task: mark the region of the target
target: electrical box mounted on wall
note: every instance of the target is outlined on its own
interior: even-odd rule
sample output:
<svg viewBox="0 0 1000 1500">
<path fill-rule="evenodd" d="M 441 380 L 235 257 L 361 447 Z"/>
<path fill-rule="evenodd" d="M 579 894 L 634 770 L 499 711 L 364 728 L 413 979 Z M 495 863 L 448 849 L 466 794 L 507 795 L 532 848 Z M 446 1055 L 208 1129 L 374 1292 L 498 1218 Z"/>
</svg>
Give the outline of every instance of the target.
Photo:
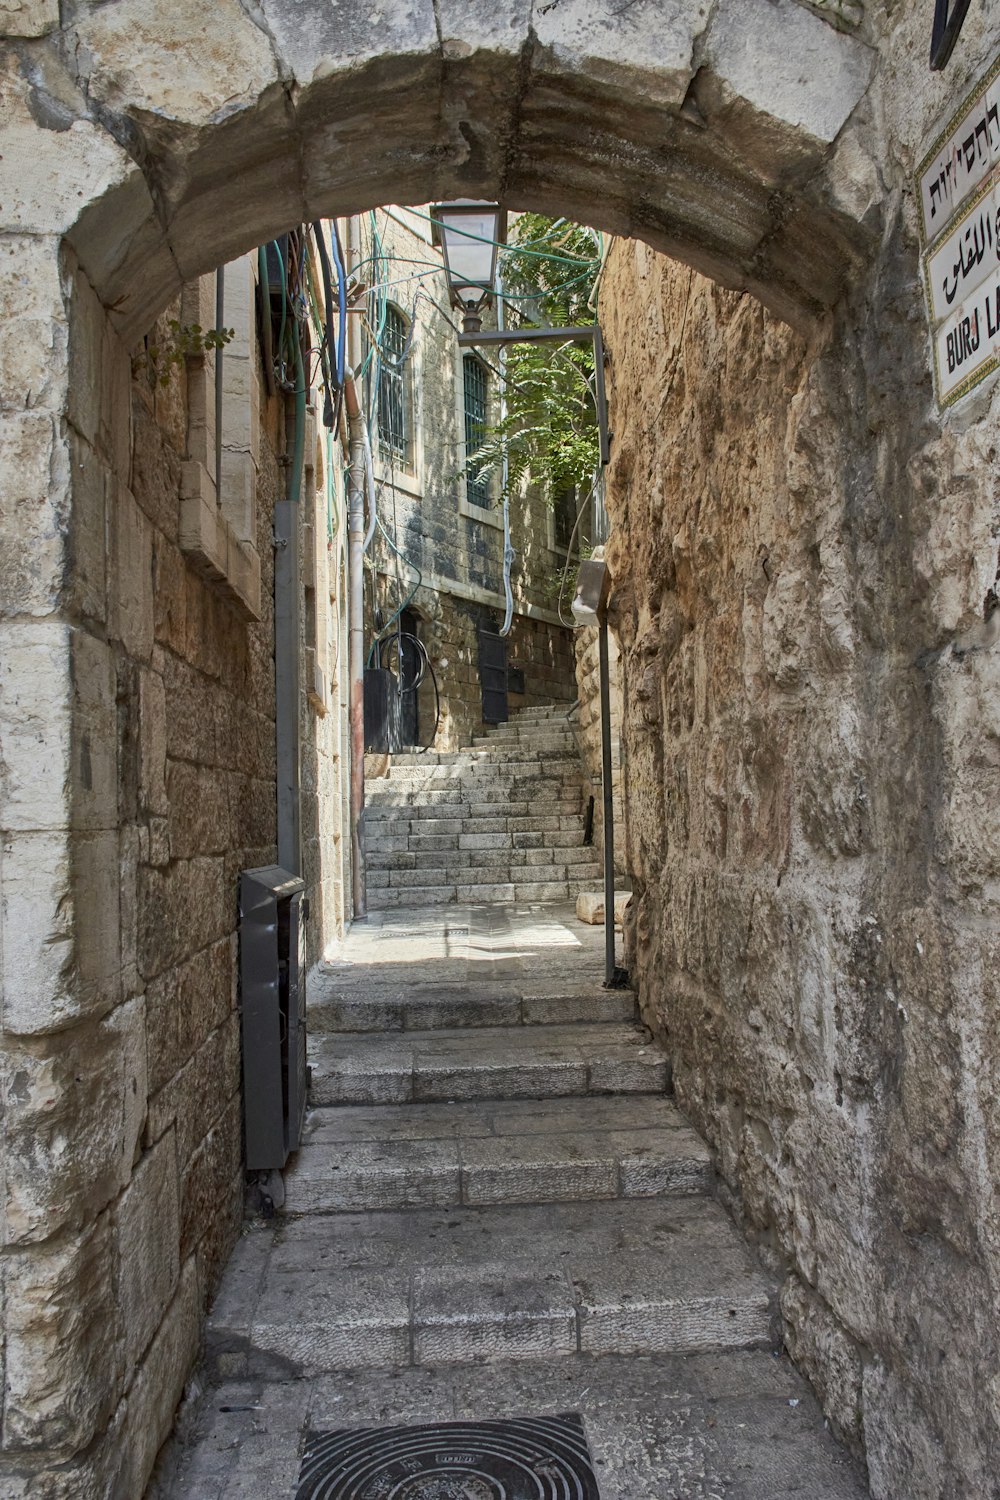
<svg viewBox="0 0 1000 1500">
<path fill-rule="evenodd" d="M 246 1167 L 248 1171 L 280 1170 L 300 1143 L 306 1103 L 306 1006 L 304 925 L 307 914 L 303 880 L 276 865 L 242 872 L 239 891 L 241 1003 Z"/>
</svg>

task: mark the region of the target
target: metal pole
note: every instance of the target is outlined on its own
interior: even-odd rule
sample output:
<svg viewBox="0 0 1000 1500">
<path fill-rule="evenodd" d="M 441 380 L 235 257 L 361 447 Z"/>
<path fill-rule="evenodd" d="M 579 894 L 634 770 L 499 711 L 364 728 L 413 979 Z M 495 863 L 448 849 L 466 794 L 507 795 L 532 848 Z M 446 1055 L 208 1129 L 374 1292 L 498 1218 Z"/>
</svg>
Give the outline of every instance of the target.
<svg viewBox="0 0 1000 1500">
<path fill-rule="evenodd" d="M 599 658 L 602 764 L 604 884 L 605 910 L 605 985 L 614 987 L 616 976 L 614 891 L 615 881 L 612 749 L 611 732 L 608 628 L 606 614 L 602 614 L 599 625 Z"/>
<path fill-rule="evenodd" d="M 348 502 L 349 717 L 350 727 L 350 808 L 353 912 L 356 920 L 367 916 L 366 877 L 363 847 L 363 822 L 365 787 L 364 754 L 364 578 L 363 569 L 365 470 L 364 419 L 352 372 L 345 377 L 345 399 L 350 431 L 350 460 Z"/>
<path fill-rule="evenodd" d="M 222 501 L 223 408 L 223 347 L 220 345 L 215 348 L 215 381 L 214 400 L 215 414 L 215 471 L 217 504 L 221 507 Z M 220 264 L 216 272 L 215 322 L 217 330 L 221 330 L 224 324 L 225 308 L 225 266 Z"/>
</svg>

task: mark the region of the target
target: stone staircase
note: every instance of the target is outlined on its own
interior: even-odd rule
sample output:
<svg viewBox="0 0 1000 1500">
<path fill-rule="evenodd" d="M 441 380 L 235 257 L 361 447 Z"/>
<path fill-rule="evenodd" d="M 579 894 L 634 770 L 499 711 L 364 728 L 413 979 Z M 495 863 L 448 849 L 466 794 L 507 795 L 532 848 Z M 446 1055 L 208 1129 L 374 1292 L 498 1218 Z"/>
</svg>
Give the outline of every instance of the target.
<svg viewBox="0 0 1000 1500">
<path fill-rule="evenodd" d="M 596 950 L 583 971 L 569 950 L 554 948 L 505 983 L 502 975 L 449 981 L 413 961 L 408 975 L 390 977 L 396 955 L 419 954 L 421 914 L 411 913 L 397 930 L 413 936 L 394 949 L 391 930 L 380 928 L 386 974 L 361 986 L 333 972 L 312 985 L 311 1112 L 305 1144 L 287 1174 L 283 1227 L 275 1240 L 251 1235 L 239 1246 L 238 1296 L 222 1294 L 210 1319 L 209 1356 L 229 1375 L 417 1367 L 512 1359 L 570 1359 L 592 1354 L 671 1355 L 765 1347 L 772 1342 L 772 1288 L 714 1196 L 710 1155 L 667 1096 L 667 1062 L 636 1018 L 633 994 L 602 990 Z M 451 945 L 474 950 L 478 939 L 463 926 Z"/>
<path fill-rule="evenodd" d="M 601 869 L 595 848 L 584 844 L 585 812 L 589 790 L 585 785 L 572 726 L 567 722 L 565 705 L 519 710 L 508 723 L 475 738 L 472 748 L 450 753 L 420 752 L 393 755 L 387 775 L 369 780 L 366 799 L 365 837 L 369 910 L 441 905 L 457 902 L 563 901 L 600 883 Z"/>
</svg>

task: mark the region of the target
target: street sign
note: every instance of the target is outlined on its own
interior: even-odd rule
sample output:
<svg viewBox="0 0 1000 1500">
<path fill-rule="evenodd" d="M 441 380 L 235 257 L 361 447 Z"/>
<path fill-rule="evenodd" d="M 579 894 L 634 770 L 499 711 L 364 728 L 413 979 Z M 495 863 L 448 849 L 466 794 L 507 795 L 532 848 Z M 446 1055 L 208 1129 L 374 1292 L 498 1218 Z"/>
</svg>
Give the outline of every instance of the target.
<svg viewBox="0 0 1000 1500">
<path fill-rule="evenodd" d="M 942 408 L 952 405 L 1000 365 L 1000 304 L 996 298 L 1000 281 L 1000 61 L 999 57 L 932 142 L 916 172 L 921 234 L 925 245 L 923 262 L 937 399 Z"/>
</svg>

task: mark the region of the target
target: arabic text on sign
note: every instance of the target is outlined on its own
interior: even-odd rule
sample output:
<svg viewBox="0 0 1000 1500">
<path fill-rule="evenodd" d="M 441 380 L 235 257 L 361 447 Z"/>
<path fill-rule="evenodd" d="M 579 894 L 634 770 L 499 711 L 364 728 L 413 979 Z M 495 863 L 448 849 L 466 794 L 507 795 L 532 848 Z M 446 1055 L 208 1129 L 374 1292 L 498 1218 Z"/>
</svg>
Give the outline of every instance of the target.
<svg viewBox="0 0 1000 1500">
<path fill-rule="evenodd" d="M 993 177 L 980 198 L 974 202 L 951 231 L 927 258 L 926 270 L 933 323 L 950 315 L 958 305 L 966 300 L 1000 263 L 1000 177 Z"/>
</svg>

